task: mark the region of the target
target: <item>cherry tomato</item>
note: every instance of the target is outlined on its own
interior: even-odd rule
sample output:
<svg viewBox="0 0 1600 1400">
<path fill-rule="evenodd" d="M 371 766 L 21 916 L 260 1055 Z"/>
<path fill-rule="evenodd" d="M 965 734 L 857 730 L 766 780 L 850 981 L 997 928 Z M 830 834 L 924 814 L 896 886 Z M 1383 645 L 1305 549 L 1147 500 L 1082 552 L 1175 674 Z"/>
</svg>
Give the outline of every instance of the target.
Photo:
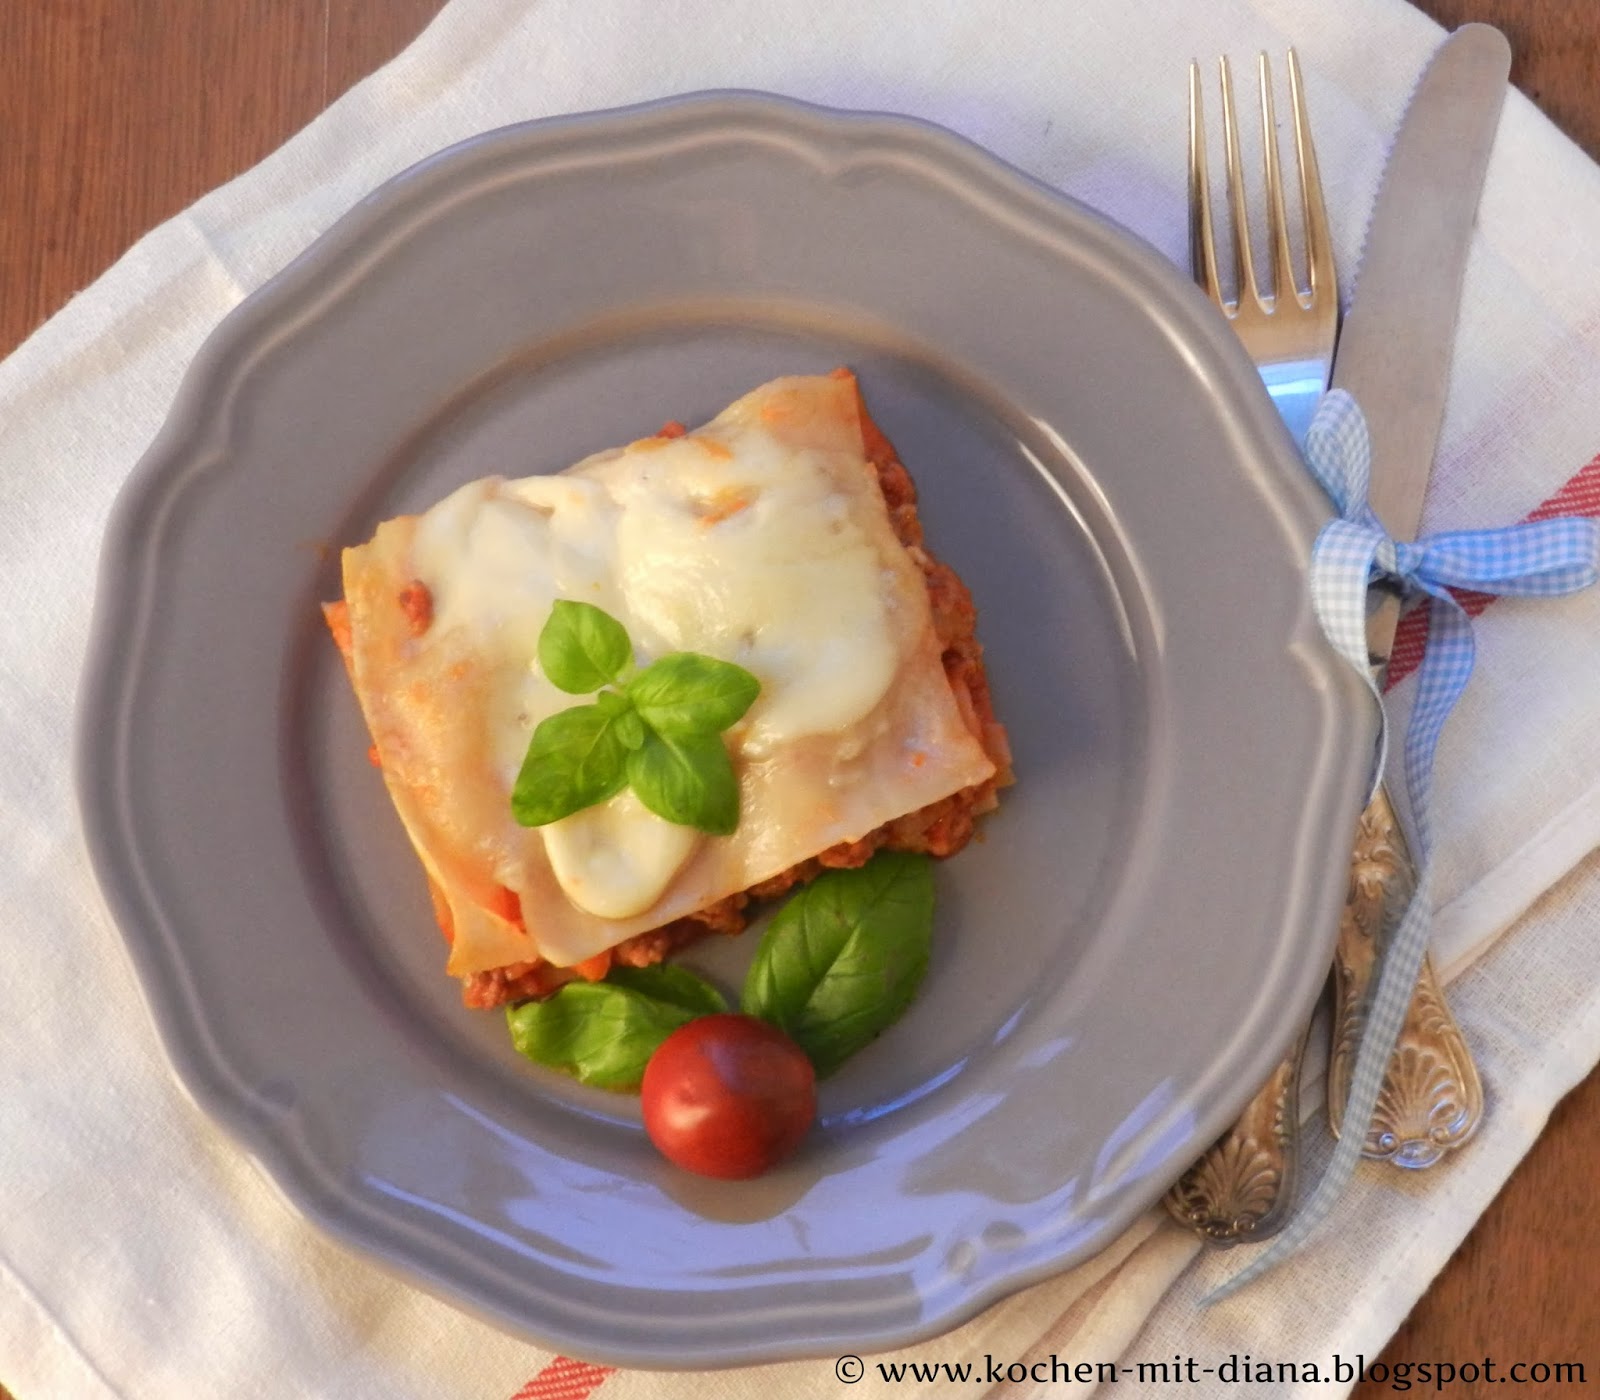
<svg viewBox="0 0 1600 1400">
<path fill-rule="evenodd" d="M 673 1163 L 696 1174 L 725 1179 L 741 1179 L 761 1174 L 794 1151 L 816 1117 L 815 1072 L 803 1050 L 781 1030 L 767 1022 L 743 1014 L 723 1013 L 699 1017 L 678 1028 L 659 1046 L 646 1066 L 640 1090 L 644 1126 L 654 1145 Z"/>
</svg>

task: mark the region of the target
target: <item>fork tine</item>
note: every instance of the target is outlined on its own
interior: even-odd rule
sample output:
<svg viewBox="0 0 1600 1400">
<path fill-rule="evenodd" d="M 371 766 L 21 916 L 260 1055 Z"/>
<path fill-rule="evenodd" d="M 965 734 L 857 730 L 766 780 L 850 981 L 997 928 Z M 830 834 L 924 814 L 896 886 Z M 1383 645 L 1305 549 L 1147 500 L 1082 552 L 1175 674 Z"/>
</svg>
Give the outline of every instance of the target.
<svg viewBox="0 0 1600 1400">
<path fill-rule="evenodd" d="M 1191 61 L 1189 74 L 1189 192 L 1191 268 L 1208 298 L 1220 305 L 1223 298 L 1217 271 L 1211 201 L 1206 159 L 1200 69 L 1197 62 Z"/>
<path fill-rule="evenodd" d="M 1258 81 L 1262 131 L 1262 146 L 1267 205 L 1269 246 L 1271 251 L 1274 308 L 1283 306 L 1292 298 L 1297 299 L 1299 293 L 1289 245 L 1269 60 L 1265 51 L 1258 55 Z"/>
<path fill-rule="evenodd" d="M 1225 56 L 1219 59 L 1220 81 L 1222 93 L 1226 174 L 1232 224 L 1232 238 L 1237 288 L 1237 304 L 1241 313 L 1247 308 L 1246 296 L 1257 306 L 1261 305 L 1256 281 L 1247 220 L 1246 199 L 1230 67 Z"/>
<path fill-rule="evenodd" d="M 1287 53 L 1301 199 L 1306 221 L 1306 245 L 1309 268 L 1309 288 L 1313 303 L 1320 296 L 1336 295 L 1336 279 L 1328 220 L 1317 161 L 1311 135 L 1298 58 L 1292 46 Z"/>
</svg>

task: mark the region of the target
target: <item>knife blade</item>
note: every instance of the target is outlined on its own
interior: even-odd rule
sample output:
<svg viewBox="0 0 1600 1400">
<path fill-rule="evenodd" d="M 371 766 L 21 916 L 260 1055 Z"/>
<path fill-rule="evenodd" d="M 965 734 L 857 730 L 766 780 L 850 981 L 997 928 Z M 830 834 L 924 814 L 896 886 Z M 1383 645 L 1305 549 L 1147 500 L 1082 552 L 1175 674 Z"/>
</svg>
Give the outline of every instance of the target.
<svg viewBox="0 0 1600 1400">
<path fill-rule="evenodd" d="M 1444 413 L 1456 326 L 1472 231 L 1509 76 L 1511 50 L 1504 36 L 1490 25 L 1467 24 L 1453 32 L 1438 49 L 1418 83 L 1389 156 L 1370 221 L 1352 306 L 1345 316 L 1334 363 L 1333 386 L 1351 392 L 1363 410 L 1372 444 L 1371 508 L 1394 539 L 1411 539 L 1417 531 Z M 1400 598 L 1380 590 L 1368 619 L 1368 648 L 1374 667 L 1387 665 L 1400 612 Z"/>
<path fill-rule="evenodd" d="M 1410 540 L 1417 532 L 1444 414 L 1458 314 L 1472 233 L 1509 74 L 1511 53 L 1503 34 L 1490 26 L 1474 24 L 1457 29 L 1435 53 L 1411 98 L 1387 164 L 1372 214 L 1352 307 L 1346 316 L 1335 356 L 1332 386 L 1350 391 L 1363 411 L 1373 447 L 1369 503 L 1391 537 Z M 1483 1117 L 1483 1090 L 1469 1049 L 1445 1001 L 1430 962 L 1425 956 L 1364 1154 L 1413 1168 L 1428 1166 L 1472 1137 Z M 1366 874 L 1353 884 L 1335 951 L 1335 1026 L 1326 1088 L 1330 1127 L 1338 1136 L 1365 1017 L 1366 992 L 1389 932 L 1389 910 L 1405 907 L 1415 878 L 1406 842 L 1386 793 L 1381 789 L 1361 818 L 1354 864 Z M 1369 592 L 1367 631 L 1369 661 L 1380 680 L 1391 653 L 1403 599 L 1393 588 L 1376 587 Z M 1423 1064 L 1427 1073 L 1395 1076 L 1395 1063 Z"/>
</svg>

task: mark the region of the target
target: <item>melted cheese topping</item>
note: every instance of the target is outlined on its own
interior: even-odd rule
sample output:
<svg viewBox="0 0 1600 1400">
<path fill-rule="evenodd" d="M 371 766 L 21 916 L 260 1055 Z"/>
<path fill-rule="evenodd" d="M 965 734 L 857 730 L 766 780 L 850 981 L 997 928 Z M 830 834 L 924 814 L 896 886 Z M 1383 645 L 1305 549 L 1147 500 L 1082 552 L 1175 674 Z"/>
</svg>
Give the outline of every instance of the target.
<svg viewBox="0 0 1600 1400">
<path fill-rule="evenodd" d="M 993 767 L 961 722 L 943 675 L 920 573 L 895 537 L 862 442 L 853 383 L 829 377 L 777 381 L 737 402 L 704 429 L 676 439 L 653 438 L 589 458 L 561 475 L 471 482 L 421 516 L 386 522 L 370 545 L 346 552 L 346 589 L 355 640 L 353 672 L 396 804 L 430 872 L 450 900 L 456 930 L 450 967 L 458 975 L 542 956 L 567 965 L 778 873 L 808 856 L 991 775 Z M 668 651 L 691 650 L 735 662 L 756 674 L 763 690 L 745 719 L 726 735 L 741 782 L 741 825 L 731 837 L 711 839 L 653 816 L 630 793 L 531 832 L 514 825 L 508 799 L 534 727 L 549 714 L 587 700 L 556 689 L 537 668 L 537 637 L 558 597 L 593 602 L 625 625 L 641 667 Z M 433 594 L 432 623 L 419 638 L 380 616 L 384 589 L 417 579 Z M 516 894 L 525 930 L 496 910 L 493 883 Z"/>
<path fill-rule="evenodd" d="M 641 913 L 655 903 L 699 841 L 697 830 L 669 822 L 650 812 L 631 791 L 625 790 L 612 799 L 542 827 L 547 855 L 564 894 L 577 906 L 604 919 L 621 919 Z"/>
<path fill-rule="evenodd" d="M 685 436 L 651 453 L 643 470 L 634 451 L 594 469 L 609 482 L 622 509 L 617 528 L 617 577 L 633 634 L 648 652 L 697 651 L 735 662 L 756 674 L 763 686 L 740 741 L 746 754 L 770 753 L 776 746 L 808 735 L 838 733 L 861 721 L 886 692 L 901 660 L 889 616 L 894 588 L 881 567 L 875 540 L 857 517 L 859 491 L 821 451 L 792 448 L 740 407 L 721 417 L 709 434 Z"/>
</svg>

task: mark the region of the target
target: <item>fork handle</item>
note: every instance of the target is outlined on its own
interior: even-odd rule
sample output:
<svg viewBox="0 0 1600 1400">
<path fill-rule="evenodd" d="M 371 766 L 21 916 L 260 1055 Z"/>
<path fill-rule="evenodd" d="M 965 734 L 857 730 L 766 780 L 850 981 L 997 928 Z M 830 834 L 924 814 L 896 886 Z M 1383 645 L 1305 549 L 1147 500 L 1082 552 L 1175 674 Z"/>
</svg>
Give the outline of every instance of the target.
<svg viewBox="0 0 1600 1400">
<path fill-rule="evenodd" d="M 1475 1134 L 1485 1112 L 1482 1084 L 1468 1045 L 1447 1004 L 1430 959 L 1425 959 L 1390 1063 L 1362 1155 L 1409 1168 L 1429 1167 Z M 1365 1022 L 1366 995 L 1387 938 L 1415 885 L 1414 869 L 1387 793 L 1381 789 L 1360 817 L 1352 866 L 1350 895 L 1342 918 L 1335 956 L 1335 1020 L 1327 1084 L 1329 1125 L 1339 1135 L 1356 1054 Z"/>
<path fill-rule="evenodd" d="M 1212 1245 L 1222 1247 L 1263 1239 L 1277 1232 L 1287 1220 L 1296 1199 L 1300 1162 L 1299 1081 L 1310 1024 L 1234 1124 L 1169 1190 L 1163 1201 L 1170 1215 Z"/>
</svg>

